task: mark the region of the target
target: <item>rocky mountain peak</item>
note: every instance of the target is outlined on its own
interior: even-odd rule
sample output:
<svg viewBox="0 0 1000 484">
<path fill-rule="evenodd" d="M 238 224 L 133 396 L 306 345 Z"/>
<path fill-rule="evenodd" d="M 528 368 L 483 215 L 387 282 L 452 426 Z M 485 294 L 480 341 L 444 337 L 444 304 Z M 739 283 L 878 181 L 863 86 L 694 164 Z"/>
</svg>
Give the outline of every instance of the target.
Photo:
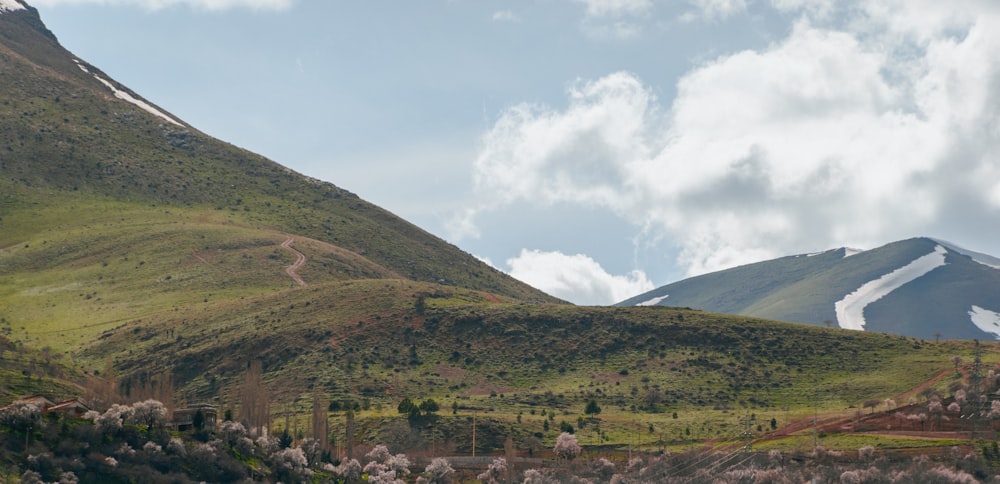
<svg viewBox="0 0 1000 484">
<path fill-rule="evenodd" d="M 56 36 L 45 26 L 37 10 L 22 0 L 0 0 L 0 22 L 5 22 L 26 27 L 31 31 L 37 33 L 54 42 L 58 43 Z M 18 40 L 13 38 L 17 33 L 16 29 L 4 29 L 3 36 L 10 40 Z"/>
</svg>

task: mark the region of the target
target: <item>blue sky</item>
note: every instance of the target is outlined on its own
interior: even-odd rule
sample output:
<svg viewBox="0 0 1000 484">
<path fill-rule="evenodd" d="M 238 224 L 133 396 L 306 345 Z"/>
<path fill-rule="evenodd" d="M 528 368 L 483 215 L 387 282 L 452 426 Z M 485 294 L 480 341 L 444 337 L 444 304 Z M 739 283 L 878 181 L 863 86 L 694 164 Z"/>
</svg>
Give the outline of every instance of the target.
<svg viewBox="0 0 1000 484">
<path fill-rule="evenodd" d="M 988 0 L 672 0 L 379 1 L 250 0 L 34 0 L 45 22 L 67 48 L 178 118 L 213 136 L 262 154 L 297 171 L 344 187 L 544 290 L 580 304 L 608 304 L 687 276 L 774 257 L 844 246 L 871 248 L 909 236 L 932 235 L 981 252 L 1000 254 L 1000 64 L 1000 5 Z"/>
</svg>

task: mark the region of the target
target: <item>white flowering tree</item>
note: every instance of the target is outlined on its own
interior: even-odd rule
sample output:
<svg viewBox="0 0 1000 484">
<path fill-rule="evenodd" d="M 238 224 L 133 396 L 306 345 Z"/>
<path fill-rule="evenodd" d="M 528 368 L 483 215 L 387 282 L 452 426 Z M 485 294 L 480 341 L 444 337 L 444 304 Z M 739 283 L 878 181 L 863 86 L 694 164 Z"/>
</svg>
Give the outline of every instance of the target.
<svg viewBox="0 0 1000 484">
<path fill-rule="evenodd" d="M 572 460 L 579 456 L 582 452 L 582 449 L 579 444 L 575 435 L 566 432 L 564 432 L 558 436 L 554 448 L 554 452 L 560 459 L 568 461 Z"/>
<path fill-rule="evenodd" d="M 364 456 L 370 460 L 362 470 L 368 474 L 370 483 L 404 483 L 402 479 L 396 477 L 408 474 L 410 462 L 404 454 L 393 455 L 385 445 L 379 444 Z"/>
<path fill-rule="evenodd" d="M 355 459 L 350 459 L 342 462 L 335 468 L 334 473 L 339 477 L 344 480 L 345 483 L 351 484 L 360 482 L 362 473 L 362 467 L 359 461 Z"/>
<path fill-rule="evenodd" d="M 874 447 L 870 445 L 862 446 L 858 451 L 858 455 L 859 459 L 863 462 L 867 462 L 871 460 L 874 454 Z"/>
<path fill-rule="evenodd" d="M 492 484 L 496 484 L 502 481 L 507 472 L 507 463 L 506 459 L 502 457 L 499 457 L 494 459 L 487 469 L 487 470 L 477 476 L 477 479 L 485 483 Z"/>
<path fill-rule="evenodd" d="M 991 403 L 989 412 L 987 413 L 988 418 L 995 419 L 1000 418 L 1000 400 L 993 400 Z"/>
<path fill-rule="evenodd" d="M 108 434 L 116 432 L 122 428 L 125 421 L 131 419 L 133 408 L 127 405 L 113 404 L 109 409 L 95 418 L 95 423 L 102 432 Z"/>
<path fill-rule="evenodd" d="M 151 430 L 155 427 L 162 426 L 165 421 L 168 413 L 164 404 L 158 400 L 151 399 L 134 403 L 128 421 L 137 425 L 142 425 L 146 426 L 147 430 Z"/>
<path fill-rule="evenodd" d="M 427 484 L 445 484 L 449 482 L 452 474 L 455 472 L 446 458 L 434 458 L 429 465 L 425 468 L 426 480 Z"/>
<path fill-rule="evenodd" d="M 529 469 L 524 472 L 524 479 L 523 484 L 547 484 L 552 481 L 542 472 L 536 469 Z"/>
<path fill-rule="evenodd" d="M 39 425 L 41 414 L 39 407 L 35 405 L 19 402 L 11 405 L 0 411 L 0 424 L 11 430 L 18 432 L 27 432 Z"/>
</svg>

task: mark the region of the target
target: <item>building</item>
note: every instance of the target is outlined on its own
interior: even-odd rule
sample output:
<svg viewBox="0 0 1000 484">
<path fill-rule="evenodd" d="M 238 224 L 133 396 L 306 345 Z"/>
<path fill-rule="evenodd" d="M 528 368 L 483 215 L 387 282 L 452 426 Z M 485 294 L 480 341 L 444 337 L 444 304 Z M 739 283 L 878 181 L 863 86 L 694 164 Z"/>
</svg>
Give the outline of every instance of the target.
<svg viewBox="0 0 1000 484">
<path fill-rule="evenodd" d="M 48 407 L 46 412 L 52 412 L 76 418 L 82 418 L 87 412 L 91 410 L 88 406 L 84 404 L 78 399 L 71 399 Z"/>
<path fill-rule="evenodd" d="M 217 425 L 217 408 L 209 404 L 195 404 L 184 408 L 174 410 L 171 422 L 167 425 L 180 431 L 186 431 L 195 429 L 195 422 L 197 414 L 200 412 L 202 416 L 202 428 L 205 430 L 215 430 Z"/>
</svg>

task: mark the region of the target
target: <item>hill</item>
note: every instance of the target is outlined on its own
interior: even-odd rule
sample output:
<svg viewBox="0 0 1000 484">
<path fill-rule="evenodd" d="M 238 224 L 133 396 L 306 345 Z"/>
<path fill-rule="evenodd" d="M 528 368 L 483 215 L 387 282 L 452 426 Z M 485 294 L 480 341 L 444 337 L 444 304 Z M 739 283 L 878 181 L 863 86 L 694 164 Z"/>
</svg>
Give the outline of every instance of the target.
<svg viewBox="0 0 1000 484">
<path fill-rule="evenodd" d="M 990 256 L 969 251 L 950 243 L 928 238 L 915 238 L 864 251 L 841 248 L 815 254 L 790 256 L 686 279 L 623 301 L 619 305 L 660 305 L 684 307 L 810 324 L 836 324 L 842 328 L 899 334 L 926 339 L 997 339 L 1000 335 L 1000 265 Z"/>
<path fill-rule="evenodd" d="M 30 7 L 0 12 L 0 84 L 4 85 L 0 131 L 0 307 L 13 326 L 45 331 L 112 325 L 131 316 L 169 309 L 194 300 L 228 297 L 288 286 L 282 263 L 292 253 L 279 247 L 291 235 L 313 261 L 305 275 L 313 279 L 399 278 L 465 287 L 523 301 L 556 302 L 553 298 L 510 277 L 436 237 L 334 185 L 305 177 L 262 157 L 211 138 L 189 126 L 62 48 Z M 67 335 L 50 343 L 66 349 L 87 338 Z M 243 257 L 241 268 L 223 267 L 225 257 Z"/>
<path fill-rule="evenodd" d="M 336 186 L 297 174 L 278 164 L 200 133 L 62 48 L 43 26 L 32 8 L 1 13 L 0 81 L 6 87 L 0 113 L 5 121 L 0 129 L 0 194 L 0 217 L 4 218 L 0 248 L 29 241 L 33 229 L 51 226 L 50 221 L 34 219 L 27 227 L 17 214 L 46 212 L 55 207 L 78 206 L 78 212 L 62 214 L 70 218 L 87 217 L 85 210 L 103 211 L 100 203 L 124 203 L 134 210 L 144 209 L 154 213 L 169 209 L 199 212 L 225 212 L 227 223 L 290 233 L 326 242 L 359 255 L 402 277 L 469 287 L 529 301 L 555 300 L 493 269 L 455 247 Z"/>
</svg>

